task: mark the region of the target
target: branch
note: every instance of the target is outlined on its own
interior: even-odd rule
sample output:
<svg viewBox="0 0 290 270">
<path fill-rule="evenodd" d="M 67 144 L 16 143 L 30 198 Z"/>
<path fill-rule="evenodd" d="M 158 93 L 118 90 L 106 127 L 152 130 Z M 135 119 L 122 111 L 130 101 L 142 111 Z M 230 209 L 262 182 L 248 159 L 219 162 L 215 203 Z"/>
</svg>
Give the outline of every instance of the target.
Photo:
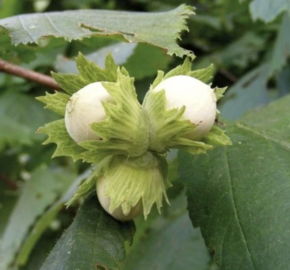
<svg viewBox="0 0 290 270">
<path fill-rule="evenodd" d="M 229 80 L 233 82 L 234 83 L 238 80 L 237 77 L 227 70 L 226 69 L 222 69 L 218 71 Z"/>
<path fill-rule="evenodd" d="M 0 60 L 0 72 L 3 72 L 30 80 L 46 86 L 55 90 L 60 91 L 61 89 L 60 87 L 52 77 L 27 69 L 21 67 L 7 62 L 1 59 Z"/>
</svg>

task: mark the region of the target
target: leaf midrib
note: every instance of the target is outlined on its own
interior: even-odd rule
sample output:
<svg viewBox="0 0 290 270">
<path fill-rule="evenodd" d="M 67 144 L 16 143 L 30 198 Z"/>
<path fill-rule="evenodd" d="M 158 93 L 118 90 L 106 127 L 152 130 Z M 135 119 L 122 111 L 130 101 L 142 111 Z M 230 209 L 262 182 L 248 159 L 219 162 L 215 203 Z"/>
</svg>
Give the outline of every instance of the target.
<svg viewBox="0 0 290 270">
<path fill-rule="evenodd" d="M 257 269 L 254 263 L 254 261 L 251 253 L 245 236 L 243 227 L 241 223 L 239 213 L 238 215 L 238 210 L 236 206 L 236 202 L 234 194 L 233 184 L 232 180 L 232 176 L 229 164 L 228 152 L 228 148 L 225 148 L 225 155 L 227 167 L 228 174 L 229 180 L 230 190 L 230 194 L 232 198 L 231 202 L 232 201 L 234 212 L 235 217 L 241 233 L 241 236 L 244 241 L 246 249 L 252 264 L 253 268 L 253 269 Z M 242 263 L 242 260 L 241 261 Z"/>
</svg>

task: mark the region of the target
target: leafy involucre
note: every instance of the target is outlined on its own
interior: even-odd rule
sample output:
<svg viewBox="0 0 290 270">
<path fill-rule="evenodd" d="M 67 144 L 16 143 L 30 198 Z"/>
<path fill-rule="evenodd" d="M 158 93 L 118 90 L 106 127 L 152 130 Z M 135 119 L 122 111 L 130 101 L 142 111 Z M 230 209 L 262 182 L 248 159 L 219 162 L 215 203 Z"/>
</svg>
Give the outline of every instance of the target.
<svg viewBox="0 0 290 270">
<path fill-rule="evenodd" d="M 80 52 L 76 60 L 77 66 L 79 73 L 78 75 L 72 74 L 68 74 L 52 73 L 53 78 L 55 79 L 62 89 L 63 89 L 69 94 L 73 94 L 82 88 L 91 83 L 101 81 L 114 82 L 117 78 L 117 67 L 111 54 L 108 54 L 105 61 L 105 68 L 103 69 L 98 66 L 94 63 L 85 58 Z"/>
<path fill-rule="evenodd" d="M 45 108 L 49 109 L 53 111 L 61 116 L 64 116 L 65 114 L 65 109 L 70 96 L 64 93 L 59 92 L 53 93 L 55 94 L 46 93 L 46 96 L 37 97 L 36 99 L 46 104 Z"/>
<path fill-rule="evenodd" d="M 104 168 L 102 173 L 105 180 L 105 185 L 106 187 L 105 192 L 108 197 L 110 197 L 110 211 L 113 212 L 117 207 L 121 206 L 123 211 L 125 214 L 129 213 L 132 207 L 136 205 L 140 201 L 142 201 L 143 209 L 145 220 L 155 202 L 159 213 L 162 206 L 163 197 L 168 203 L 168 199 L 166 193 L 166 189 L 172 185 L 167 180 L 167 164 L 164 157 L 147 152 L 147 153 L 140 157 L 130 159 L 123 156 L 116 156 L 111 158 Z"/>
<path fill-rule="evenodd" d="M 87 10 L 69 11 L 21 15 L 0 20 L 0 24 L 9 34 L 12 38 L 12 42 L 16 45 L 22 43 L 37 43 L 42 38 L 49 36 L 58 37 L 62 37 L 69 41 L 92 36 L 98 36 L 118 35 L 128 42 L 139 42 L 148 43 L 166 49 L 170 55 L 175 54 L 180 57 L 184 55 L 192 56 L 192 53 L 179 47 L 175 41 L 180 38 L 180 32 L 187 29 L 185 21 L 189 16 L 193 14 L 193 7 L 182 5 L 172 11 L 151 13 L 97 10 Z"/>
<path fill-rule="evenodd" d="M 128 156 L 139 156 L 146 152 L 148 145 L 148 136 L 149 130 L 148 121 L 144 111 L 137 99 L 137 95 L 135 90 L 133 78 L 123 74 L 123 73 L 127 74 L 125 69 L 117 69 L 117 82 L 103 82 L 102 84 L 110 94 L 114 102 L 103 102 L 103 106 L 105 110 L 107 117 L 106 119 L 100 122 L 91 124 L 92 129 L 103 139 L 101 140 L 89 141 L 80 143 L 80 145 L 88 149 L 88 152 L 84 153 L 85 160 L 92 163 L 96 163 L 100 161 L 109 154 L 122 154 Z"/>
<path fill-rule="evenodd" d="M 87 199 L 80 209 L 74 221 L 67 231 L 62 236 L 41 268 L 41 270 L 50 270 L 61 269 L 65 270 L 78 269 L 86 270 L 97 269 L 121 270 L 126 256 L 124 245 L 125 240 L 131 242 L 134 230 L 134 226 L 133 223 L 129 222 L 122 223 L 114 219 L 104 211 L 98 202 L 96 196 L 92 196 L 88 199 Z"/>
<path fill-rule="evenodd" d="M 289 205 L 290 197 L 289 189 L 290 177 L 289 165 L 290 161 L 290 127 L 289 123 L 290 111 L 289 103 L 290 97 L 287 97 L 261 110 L 249 114 L 238 122 L 228 126 L 227 131 L 233 142 L 233 146 L 218 148 L 203 156 L 191 156 L 187 154 L 180 154 L 180 179 L 187 183 L 188 202 L 190 216 L 194 225 L 200 227 L 206 242 L 221 270 L 243 269 L 252 270 L 259 270 L 288 269 L 290 262 L 288 254 L 290 247 L 290 233 L 289 229 L 290 215 Z"/>
<path fill-rule="evenodd" d="M 49 123 L 44 126 L 39 128 L 38 131 L 40 133 L 44 133 L 48 135 L 48 137 L 44 144 L 53 143 L 57 144 L 57 147 L 53 155 L 53 157 L 64 156 L 68 156 L 72 157 L 74 161 L 81 159 L 81 154 L 86 150 L 74 142 L 70 136 L 69 136 L 65 127 L 64 120 L 65 119 L 61 119 L 56 121 Z"/>
<path fill-rule="evenodd" d="M 175 148 L 184 150 L 193 154 L 197 154 L 204 153 L 216 145 L 229 145 L 231 140 L 217 127 L 211 129 L 208 135 L 211 139 L 206 140 L 205 138 L 201 141 L 195 141 L 183 138 L 182 136 L 193 130 L 194 126 L 189 120 L 182 119 L 185 108 L 166 110 L 166 102 L 165 91 L 153 91 L 156 86 L 164 80 L 173 76 L 181 75 L 185 75 L 194 77 L 195 76 L 204 82 L 208 82 L 212 76 L 213 69 L 212 65 L 205 69 L 191 71 L 192 64 L 189 58 L 186 58 L 183 64 L 178 66 L 164 75 L 163 71 L 159 71 L 157 76 L 146 95 L 143 103 L 143 107 L 147 113 L 150 124 L 149 145 L 149 149 L 159 152 L 165 152 L 170 148 Z M 216 91 L 217 100 L 221 98 L 226 88 L 217 88 Z M 223 135 L 220 138 L 219 135 Z"/>
</svg>

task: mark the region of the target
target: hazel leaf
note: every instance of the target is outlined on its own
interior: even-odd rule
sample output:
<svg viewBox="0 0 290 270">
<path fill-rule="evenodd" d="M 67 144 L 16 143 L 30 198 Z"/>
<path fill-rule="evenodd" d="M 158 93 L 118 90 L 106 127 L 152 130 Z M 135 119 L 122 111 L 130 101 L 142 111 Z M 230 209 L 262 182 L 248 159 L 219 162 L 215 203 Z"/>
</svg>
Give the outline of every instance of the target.
<svg viewBox="0 0 290 270">
<path fill-rule="evenodd" d="M 187 30 L 186 21 L 190 15 L 194 14 L 192 6 L 181 5 L 175 9 L 163 12 L 132 12 L 120 11 L 98 10 L 77 10 L 18 15 L 0 20 L 0 33 L 5 32 L 11 37 L 13 45 L 33 43 L 38 44 L 40 40 L 49 37 L 63 38 L 69 41 L 87 38 L 94 36 L 114 36 L 127 42 L 140 43 L 147 43 L 165 49 L 169 55 L 175 55 L 181 57 L 185 55 L 193 58 L 193 53 L 180 47 L 176 42 L 180 37 L 181 31 Z"/>
<path fill-rule="evenodd" d="M 61 269 L 66 270 L 77 269 L 88 270 L 95 269 L 118 270 L 122 269 L 126 256 L 125 242 L 131 243 L 135 230 L 133 222 L 120 222 L 109 216 L 102 208 L 98 202 L 96 196 L 90 196 L 81 207 L 77 214 L 75 219 L 71 225 L 61 237 L 53 249 L 40 269 L 42 270 Z"/>
</svg>

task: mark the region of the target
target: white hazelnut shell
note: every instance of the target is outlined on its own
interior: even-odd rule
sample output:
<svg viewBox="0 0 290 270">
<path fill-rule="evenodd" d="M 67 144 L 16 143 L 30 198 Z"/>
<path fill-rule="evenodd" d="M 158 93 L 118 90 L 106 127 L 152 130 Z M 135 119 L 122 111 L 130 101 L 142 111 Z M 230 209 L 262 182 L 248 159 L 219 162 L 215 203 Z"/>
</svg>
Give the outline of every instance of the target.
<svg viewBox="0 0 290 270">
<path fill-rule="evenodd" d="M 128 221 L 133 219 L 143 212 L 143 208 L 142 203 L 140 200 L 134 207 L 132 207 L 129 213 L 125 215 L 123 211 L 121 205 L 112 212 L 109 211 L 110 203 L 110 199 L 109 197 L 105 195 L 105 178 L 103 177 L 99 179 L 98 180 L 96 186 L 97 195 L 100 203 L 103 208 L 105 211 L 116 219 L 122 221 Z"/>
<path fill-rule="evenodd" d="M 184 137 L 194 140 L 198 140 L 207 134 L 212 127 L 215 121 L 217 108 L 216 107 L 216 103 L 217 99 L 213 90 L 210 86 L 204 83 L 199 80 L 189 76 L 183 75 L 177 75 L 164 80 L 153 89 L 153 91 L 159 91 L 164 89 L 166 98 L 166 108 L 169 109 L 180 108 L 184 105 L 186 108 L 182 118 L 188 120 L 197 126 L 193 131 L 185 135 Z"/>
<path fill-rule="evenodd" d="M 65 118 L 65 124 L 67 131 L 72 139 L 77 142 L 81 142 L 87 140 L 97 140 L 101 138 L 91 129 L 90 124 L 104 120 L 106 118 L 106 114 L 101 101 L 111 101 L 112 99 L 110 95 L 107 91 L 103 86 L 101 82 L 96 82 L 88 85 L 81 89 L 77 92 L 72 95 L 69 100 L 66 107 Z"/>
</svg>

